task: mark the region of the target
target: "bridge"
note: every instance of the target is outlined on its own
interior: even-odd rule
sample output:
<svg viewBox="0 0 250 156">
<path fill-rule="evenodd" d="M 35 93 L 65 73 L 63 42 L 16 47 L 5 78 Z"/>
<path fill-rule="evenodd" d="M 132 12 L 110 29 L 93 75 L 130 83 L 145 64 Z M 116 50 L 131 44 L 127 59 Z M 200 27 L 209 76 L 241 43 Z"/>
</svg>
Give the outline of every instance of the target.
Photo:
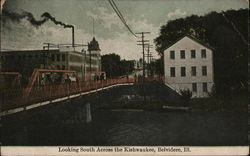
<svg viewBox="0 0 250 156">
<path fill-rule="evenodd" d="M 124 85 L 132 85 L 136 83 L 140 83 L 148 81 L 156 81 L 163 82 L 163 79 L 161 77 L 155 78 L 144 78 L 144 80 L 136 78 L 127 78 L 109 79 L 105 79 L 93 81 L 79 81 L 76 76 L 76 81 L 68 81 L 69 74 L 76 75 L 76 71 L 64 70 L 55 70 L 39 69 L 35 69 L 33 73 L 27 86 L 26 87 L 12 88 L 5 88 L 0 91 L 0 101 L 1 109 L 0 116 L 5 116 L 46 105 L 60 102 L 64 101 L 78 97 L 85 96 L 105 90 Z M 42 80 L 41 75 L 46 72 L 51 74 L 56 73 L 61 73 L 62 78 L 60 83 L 53 83 L 45 84 Z M 12 73 L 1 73 L 0 74 L 18 75 L 20 78 L 20 74 L 16 73 Z"/>
<path fill-rule="evenodd" d="M 138 146 L 152 145 L 156 146 L 171 145 L 188 145 L 193 146 L 199 143 L 204 146 L 219 145 L 236 146 L 243 145 L 247 145 L 247 114 L 240 112 L 213 112 L 197 110 L 189 112 L 173 111 L 165 111 L 154 106 L 159 106 L 167 104 L 177 104 L 182 102 L 177 93 L 167 86 L 162 84 L 162 78 L 144 78 L 146 80 L 130 78 L 124 78 L 90 81 L 80 81 L 76 80 L 68 81 L 66 74 L 74 74 L 74 71 L 56 71 L 62 73 L 62 82 L 54 83 L 40 82 L 42 73 L 49 72 L 45 70 L 38 70 L 33 75 L 29 82 L 26 86 L 7 88 L 0 90 L 1 116 L 2 145 L 7 146 L 67 146 L 91 145 L 104 146 L 120 146 L 129 145 Z M 20 74 L 16 73 L 4 73 L 15 77 L 12 82 L 18 83 Z M 132 99 L 126 99 L 128 95 Z M 127 107 L 128 102 L 131 107 Z M 136 95 L 133 99 L 132 95 Z"/>
</svg>

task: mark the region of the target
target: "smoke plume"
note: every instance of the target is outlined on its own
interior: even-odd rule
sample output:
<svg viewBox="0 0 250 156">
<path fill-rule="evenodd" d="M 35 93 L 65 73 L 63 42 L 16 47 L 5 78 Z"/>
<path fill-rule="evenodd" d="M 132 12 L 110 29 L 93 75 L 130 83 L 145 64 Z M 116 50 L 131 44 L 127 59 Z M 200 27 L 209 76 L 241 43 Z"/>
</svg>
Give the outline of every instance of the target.
<svg viewBox="0 0 250 156">
<path fill-rule="evenodd" d="M 31 25 L 36 27 L 37 28 L 42 25 L 49 20 L 50 20 L 57 25 L 63 26 L 65 28 L 71 28 L 75 27 L 73 25 L 69 25 L 55 19 L 56 18 L 52 16 L 47 12 L 43 13 L 40 20 L 35 19 L 35 18 L 32 13 L 28 12 L 25 11 L 21 13 L 11 12 L 4 10 L 3 11 L 1 16 L 3 24 L 4 22 L 5 24 L 7 20 L 10 20 L 14 22 L 19 22 L 23 19 L 24 19 L 28 20 Z"/>
<path fill-rule="evenodd" d="M 44 13 L 40 16 L 43 18 L 47 21 L 49 19 L 57 25 L 60 25 L 64 27 L 65 28 L 73 28 L 73 25 L 69 25 L 64 23 L 60 21 L 58 21 L 54 18 L 56 17 L 53 17 L 47 12 Z"/>
</svg>

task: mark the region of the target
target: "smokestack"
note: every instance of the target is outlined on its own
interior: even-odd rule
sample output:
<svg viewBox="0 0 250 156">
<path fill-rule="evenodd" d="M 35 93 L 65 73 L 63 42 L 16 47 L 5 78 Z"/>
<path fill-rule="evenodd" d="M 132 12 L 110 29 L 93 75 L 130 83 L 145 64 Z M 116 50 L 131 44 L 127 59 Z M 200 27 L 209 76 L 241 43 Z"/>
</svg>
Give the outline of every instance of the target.
<svg viewBox="0 0 250 156">
<path fill-rule="evenodd" d="M 73 48 L 75 43 L 74 42 L 74 26 L 72 26 L 72 46 Z"/>
</svg>

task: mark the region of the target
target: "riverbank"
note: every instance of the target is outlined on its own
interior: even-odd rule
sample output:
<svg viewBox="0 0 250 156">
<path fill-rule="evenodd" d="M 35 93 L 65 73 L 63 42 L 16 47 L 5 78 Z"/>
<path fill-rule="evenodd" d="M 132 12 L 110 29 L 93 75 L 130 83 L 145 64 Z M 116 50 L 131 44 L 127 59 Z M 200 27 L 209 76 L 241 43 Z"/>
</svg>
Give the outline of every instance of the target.
<svg viewBox="0 0 250 156">
<path fill-rule="evenodd" d="M 229 98 L 221 97 L 196 98 L 192 98 L 187 104 L 183 101 L 175 101 L 177 102 L 171 101 L 172 102 L 164 101 L 158 101 L 154 100 L 149 97 L 145 97 L 145 100 L 143 100 L 143 97 L 138 100 L 130 100 L 116 101 L 107 106 L 100 108 L 101 109 L 113 109 L 120 110 L 125 109 L 123 110 L 131 109 L 149 111 L 169 111 L 166 106 L 173 107 L 177 108 L 174 110 L 178 110 L 179 107 L 180 111 L 185 109 L 180 109 L 182 108 L 187 108 L 187 110 L 197 111 L 216 112 L 247 112 L 247 103 L 248 97 L 245 95 L 237 95 Z"/>
</svg>

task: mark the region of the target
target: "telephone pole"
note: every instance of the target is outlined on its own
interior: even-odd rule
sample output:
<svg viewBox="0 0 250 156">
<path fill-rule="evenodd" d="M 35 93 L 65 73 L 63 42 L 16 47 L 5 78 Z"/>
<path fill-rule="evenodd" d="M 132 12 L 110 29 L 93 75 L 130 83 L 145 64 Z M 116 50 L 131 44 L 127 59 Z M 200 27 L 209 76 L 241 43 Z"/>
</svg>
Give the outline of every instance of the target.
<svg viewBox="0 0 250 156">
<path fill-rule="evenodd" d="M 148 44 L 147 47 L 147 61 L 149 65 L 150 61 L 150 57 L 152 56 L 150 50 L 150 48 L 153 48 L 153 45 Z"/>
<path fill-rule="evenodd" d="M 138 45 L 142 45 L 143 55 L 143 80 L 144 82 L 145 74 L 145 55 L 144 50 L 145 46 L 145 42 L 149 42 L 149 40 L 145 40 L 144 38 L 146 37 L 143 35 L 148 34 L 150 34 L 150 32 L 141 32 L 137 33 L 134 34 L 140 34 L 141 36 L 141 40 L 140 40 L 136 42 L 141 42 L 141 44 L 136 44 Z"/>
<path fill-rule="evenodd" d="M 146 54 L 147 60 L 147 76 L 149 76 L 149 70 L 150 62 L 149 62 L 151 58 L 151 56 L 152 56 L 150 52 L 150 48 L 153 48 L 153 45 L 147 44 L 147 56 Z"/>
</svg>

